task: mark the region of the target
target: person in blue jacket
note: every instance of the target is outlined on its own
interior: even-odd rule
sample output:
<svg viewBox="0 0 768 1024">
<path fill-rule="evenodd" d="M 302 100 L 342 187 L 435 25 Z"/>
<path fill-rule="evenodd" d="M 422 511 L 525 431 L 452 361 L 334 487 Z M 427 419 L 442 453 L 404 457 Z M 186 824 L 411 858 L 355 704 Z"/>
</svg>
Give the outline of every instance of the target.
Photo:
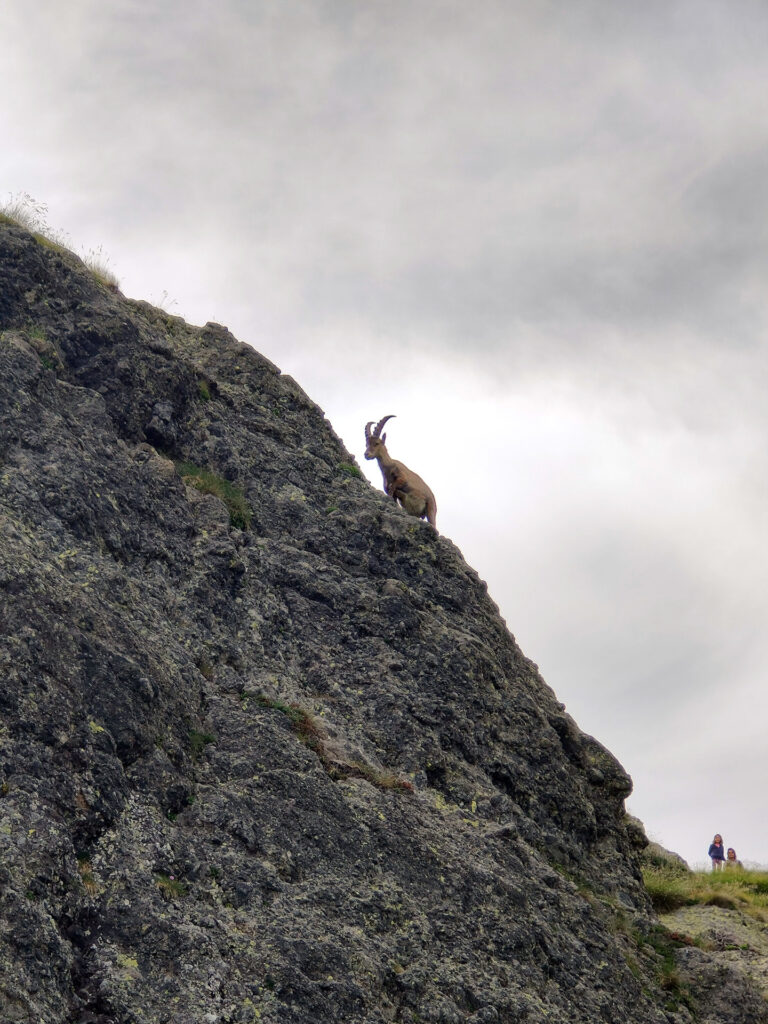
<svg viewBox="0 0 768 1024">
<path fill-rule="evenodd" d="M 725 854 L 722 837 L 718 834 L 716 834 L 709 848 L 708 854 L 712 862 L 712 870 L 715 871 L 722 869 L 724 864 Z"/>
</svg>

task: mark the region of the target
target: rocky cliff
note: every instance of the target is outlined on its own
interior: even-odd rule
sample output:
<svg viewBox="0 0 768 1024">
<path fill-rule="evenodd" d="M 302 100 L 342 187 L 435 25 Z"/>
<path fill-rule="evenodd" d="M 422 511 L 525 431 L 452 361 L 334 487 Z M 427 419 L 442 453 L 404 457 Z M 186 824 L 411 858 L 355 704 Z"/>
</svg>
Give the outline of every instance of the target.
<svg viewBox="0 0 768 1024">
<path fill-rule="evenodd" d="M 509 634 L 484 586 L 450 541 L 403 512 L 366 482 L 319 410 L 293 380 L 215 323 L 198 328 L 108 289 L 73 256 L 9 223 L 0 227 L 0 1021 L 30 1024 L 305 1024 L 411 1022 L 654 1023 L 691 1021 L 696 1001 L 663 977 L 655 921 L 640 879 L 635 853 L 645 838 L 623 815 L 631 781 L 611 754 L 577 727 Z"/>
</svg>

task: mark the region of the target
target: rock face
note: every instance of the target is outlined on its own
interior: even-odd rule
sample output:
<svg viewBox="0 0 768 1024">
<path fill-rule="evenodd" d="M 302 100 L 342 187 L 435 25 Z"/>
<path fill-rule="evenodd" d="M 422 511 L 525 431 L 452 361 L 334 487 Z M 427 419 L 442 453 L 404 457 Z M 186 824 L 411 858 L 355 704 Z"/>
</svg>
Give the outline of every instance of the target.
<svg viewBox="0 0 768 1024">
<path fill-rule="evenodd" d="M 717 1024 L 721 1021 L 729 1021 L 733 1024 L 751 1024 L 768 1020 L 766 1001 L 768 997 L 768 924 L 737 909 L 698 905 L 679 909 L 662 917 L 663 923 L 670 933 L 685 935 L 697 941 L 703 948 L 686 947 L 676 952 L 676 968 L 684 984 L 696 993 L 700 1010 L 699 1018 L 702 1024 Z"/>
<path fill-rule="evenodd" d="M 105 288 L 77 259 L 10 224 L 0 224 L 0 998 L 0 1021 L 30 1024 L 181 1024 L 459 1022 L 688 1022 L 690 1011 L 661 985 L 657 954 L 643 940 L 654 925 L 635 857 L 643 835 L 625 825 L 623 802 L 632 784 L 620 765 L 597 741 L 582 733 L 515 644 L 481 582 L 452 543 L 369 487 L 318 409 L 296 383 L 216 324 L 198 328 Z"/>
</svg>

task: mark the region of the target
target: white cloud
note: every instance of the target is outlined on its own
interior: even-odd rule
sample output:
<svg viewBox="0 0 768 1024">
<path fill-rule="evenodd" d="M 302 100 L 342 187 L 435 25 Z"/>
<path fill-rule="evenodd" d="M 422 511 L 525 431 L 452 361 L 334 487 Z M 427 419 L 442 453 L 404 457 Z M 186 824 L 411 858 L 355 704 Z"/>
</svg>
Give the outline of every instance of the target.
<svg viewBox="0 0 768 1024">
<path fill-rule="evenodd" d="M 744 836 L 744 855 L 768 863 L 768 836 L 758 821 L 765 762 L 755 724 L 765 718 L 765 479 L 766 303 L 768 12 L 761 3 L 537 4 L 519 2 L 353 5 L 337 0 L 275 4 L 72 0 L 69 4 L 7 0 L 0 8 L 0 58 L 13 88 L 0 103 L 1 181 L 49 203 L 51 220 L 85 249 L 104 244 L 129 295 L 165 300 L 195 323 L 218 319 L 297 378 L 359 458 L 363 423 L 394 411 L 390 446 L 431 483 L 439 503 L 438 523 L 488 581 L 510 627 L 582 726 L 609 745 L 635 776 L 634 805 L 660 839 L 694 860 L 716 829 Z"/>
</svg>

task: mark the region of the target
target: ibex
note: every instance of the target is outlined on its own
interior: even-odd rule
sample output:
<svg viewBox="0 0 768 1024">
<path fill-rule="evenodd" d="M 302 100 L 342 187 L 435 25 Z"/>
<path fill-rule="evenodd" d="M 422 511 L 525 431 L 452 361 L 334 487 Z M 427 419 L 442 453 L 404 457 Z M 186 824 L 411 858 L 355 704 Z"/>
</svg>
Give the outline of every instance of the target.
<svg viewBox="0 0 768 1024">
<path fill-rule="evenodd" d="M 372 421 L 368 422 L 365 428 L 366 448 L 364 455 L 367 460 L 377 459 L 382 472 L 385 491 L 410 514 L 419 518 L 425 518 L 434 527 L 436 523 L 436 500 L 431 490 L 421 478 L 402 463 L 391 458 L 385 446 L 386 434 L 380 435 L 384 424 L 394 415 L 388 415 L 381 419 L 371 432 Z"/>
</svg>

